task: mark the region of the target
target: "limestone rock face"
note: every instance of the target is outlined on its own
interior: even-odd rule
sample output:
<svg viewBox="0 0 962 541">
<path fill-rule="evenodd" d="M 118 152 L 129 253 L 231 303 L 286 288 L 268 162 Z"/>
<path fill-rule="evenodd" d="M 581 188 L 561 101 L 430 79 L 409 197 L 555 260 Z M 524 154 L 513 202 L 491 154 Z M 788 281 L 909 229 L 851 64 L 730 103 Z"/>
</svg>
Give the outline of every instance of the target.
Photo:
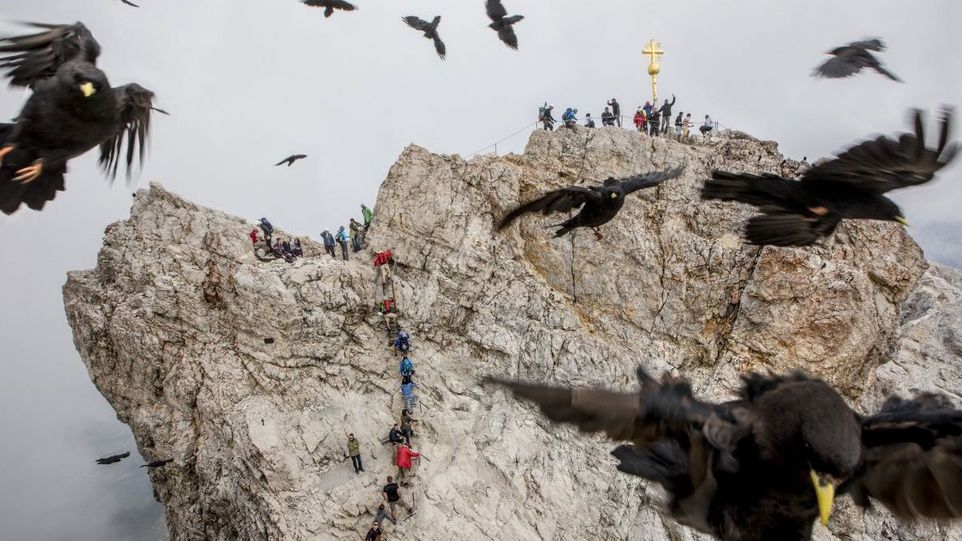
<svg viewBox="0 0 962 541">
<path fill-rule="evenodd" d="M 332 260 L 318 244 L 303 238 L 305 256 L 292 264 L 255 259 L 243 220 L 193 205 L 155 185 L 137 195 L 129 220 L 109 226 L 96 270 L 70 273 L 63 293 L 76 344 L 94 382 L 131 429 L 145 458 L 174 458 L 174 463 L 150 473 L 174 539 L 354 539 L 369 526 L 386 475 L 393 474 L 390 446 L 381 444 L 402 408 L 396 363 L 377 304 L 373 252 L 392 248 L 396 258 L 395 287 L 402 326 L 411 333 L 420 400 L 414 447 L 425 454 L 403 495 L 418 511 L 389 529 L 405 539 L 679 540 L 704 538 L 661 516 L 662 492 L 614 470 L 610 442 L 553 425 L 500 391 L 480 387 L 479 376 L 490 374 L 571 384 L 633 388 L 636 365 L 686 374 L 705 397 L 727 397 L 745 371 L 805 369 L 834 383 L 856 407 L 871 412 L 888 392 L 936 388 L 958 396 L 962 278 L 950 269 L 928 266 L 919 248 L 900 226 L 873 222 L 843 225 L 833 237 L 810 249 L 757 248 L 741 244 L 738 229 L 751 210 L 737 205 L 698 202 L 700 182 L 714 168 L 793 175 L 805 165 L 781 157 L 776 144 L 733 133 L 709 145 L 689 146 L 614 128 L 533 133 L 524 154 L 463 159 L 408 147 L 381 186 L 367 250 L 347 262 Z M 684 177 L 632 195 L 616 220 L 600 228 L 601 241 L 588 229 L 558 240 L 544 226 L 561 220 L 531 215 L 497 234 L 493 225 L 512 207 L 550 189 L 680 165 L 688 164 Z M 865 514 L 843 503 L 830 531 L 818 528 L 819 539 L 956 539 L 957 534 L 933 527 L 907 528 L 877 510 Z M 346 433 L 359 437 L 366 472 L 356 476 L 346 457 Z"/>
</svg>

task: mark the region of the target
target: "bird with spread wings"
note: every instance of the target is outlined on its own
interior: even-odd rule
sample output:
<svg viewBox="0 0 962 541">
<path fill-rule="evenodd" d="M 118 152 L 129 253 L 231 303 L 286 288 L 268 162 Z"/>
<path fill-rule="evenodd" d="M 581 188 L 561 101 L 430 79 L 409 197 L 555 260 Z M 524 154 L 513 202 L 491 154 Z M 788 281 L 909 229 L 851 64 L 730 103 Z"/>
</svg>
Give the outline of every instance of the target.
<svg viewBox="0 0 962 541">
<path fill-rule="evenodd" d="M 715 404 L 694 398 L 688 379 L 664 375 L 660 381 L 638 368 L 639 392 L 625 393 L 601 389 L 579 389 L 490 378 L 486 382 L 508 388 L 515 396 L 535 403 L 550 421 L 575 425 L 583 432 L 602 433 L 623 444 L 613 451 L 619 470 L 660 484 L 669 495 L 668 510 L 675 520 L 723 541 L 809 540 L 815 519 L 827 525 L 836 495 L 848 494 L 856 504 L 866 507 L 877 501 L 901 519 L 950 519 L 962 517 L 962 411 L 950 407 L 944 397 L 925 394 L 906 400 L 891 397 L 875 415 L 859 416 L 826 382 L 798 373 L 782 376 L 751 374 L 745 377 L 738 400 Z"/>
<path fill-rule="evenodd" d="M 924 130 L 921 110 L 914 110 L 914 133 L 906 133 L 895 139 L 883 136 L 855 145 L 834 158 L 806 170 L 799 181 L 769 174 L 761 175 L 715 171 L 702 189 L 702 199 L 743 202 L 757 207 L 762 213 L 749 219 L 743 234 L 748 243 L 757 245 L 798 246 L 810 245 L 832 233 L 843 219 L 868 219 L 894 221 L 907 225 L 907 221 L 898 206 L 884 194 L 892 190 L 924 184 L 932 180 L 937 172 L 950 163 L 959 151 L 959 144 L 948 142 L 951 129 L 952 111 L 947 109 L 942 112 L 939 141 L 934 149 L 925 147 Z"/>
<path fill-rule="evenodd" d="M 514 50 L 518 50 L 518 40 L 514 30 L 513 25 L 525 18 L 520 15 L 509 16 L 506 9 L 500 0 L 486 0 L 485 5 L 487 15 L 492 22 L 488 26 L 497 32 L 499 39 L 508 47 Z"/>
<path fill-rule="evenodd" d="M 817 77 L 830 78 L 843 78 L 851 76 L 866 68 L 873 69 L 893 81 L 902 82 L 899 78 L 885 68 L 871 51 L 880 52 L 885 49 L 885 44 L 879 39 L 876 38 L 853 42 L 845 46 L 838 47 L 828 52 L 832 57 L 816 68 L 813 75 Z"/>
<path fill-rule="evenodd" d="M 95 64 L 102 48 L 84 24 L 60 25 L 30 23 L 39 33 L 0 39 L 0 70 L 5 71 L 11 85 L 31 88 L 33 92 L 13 124 L 0 124 L 0 210 L 7 214 L 14 213 L 24 202 L 30 209 L 39 210 L 63 188 L 67 162 L 95 147 L 100 146 L 100 165 L 110 179 L 115 178 L 119 163 L 125 160 L 129 179 L 135 157 L 143 161 L 150 127 L 153 93 L 137 84 L 111 87 L 105 74 Z"/>
<path fill-rule="evenodd" d="M 437 30 L 441 20 L 441 16 L 436 16 L 430 23 L 415 16 L 407 16 L 402 18 L 405 23 L 412 28 L 421 31 L 424 37 L 433 40 L 437 54 L 443 60 L 446 55 L 446 46 L 440 38 Z"/>
</svg>

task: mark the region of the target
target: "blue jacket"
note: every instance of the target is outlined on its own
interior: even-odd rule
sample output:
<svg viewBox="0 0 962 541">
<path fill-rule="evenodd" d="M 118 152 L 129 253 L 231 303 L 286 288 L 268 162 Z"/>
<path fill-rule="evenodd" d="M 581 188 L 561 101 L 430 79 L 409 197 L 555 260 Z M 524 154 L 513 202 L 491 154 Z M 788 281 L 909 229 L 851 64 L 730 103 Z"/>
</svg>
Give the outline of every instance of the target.
<svg viewBox="0 0 962 541">
<path fill-rule="evenodd" d="M 348 234 L 345 229 L 341 228 L 338 232 L 337 236 L 337 240 L 345 242 L 347 242 L 350 238 Z"/>
<path fill-rule="evenodd" d="M 332 234 L 328 231 L 321 232 L 321 234 L 325 247 L 333 247 L 335 244 L 335 240 Z"/>
<path fill-rule="evenodd" d="M 409 357 L 405 356 L 400 362 L 399 371 L 401 375 L 408 375 L 412 374 L 414 370 L 413 363 Z"/>
<path fill-rule="evenodd" d="M 401 389 L 402 395 L 406 397 L 413 394 L 414 387 L 416 387 L 416 384 L 412 382 L 413 383 L 402 384 Z"/>
</svg>

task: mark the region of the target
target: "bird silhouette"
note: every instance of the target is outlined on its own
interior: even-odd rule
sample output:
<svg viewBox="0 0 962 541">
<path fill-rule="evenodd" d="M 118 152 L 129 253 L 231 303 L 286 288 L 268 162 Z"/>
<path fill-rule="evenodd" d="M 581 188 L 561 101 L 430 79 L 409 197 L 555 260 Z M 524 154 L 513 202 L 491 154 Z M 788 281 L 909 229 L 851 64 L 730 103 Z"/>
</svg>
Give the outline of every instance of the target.
<svg viewBox="0 0 962 541">
<path fill-rule="evenodd" d="M 885 220 L 908 224 L 898 206 L 883 194 L 894 189 L 923 184 L 932 180 L 937 172 L 953 160 L 959 149 L 958 144 L 948 144 L 952 112 L 946 109 L 942 113 L 940 138 L 936 149 L 925 148 L 922 111 L 914 110 L 915 132 L 901 135 L 897 140 L 882 136 L 854 146 L 834 158 L 807 169 L 798 181 L 768 174 L 760 175 L 714 171 L 702 190 L 702 199 L 743 202 L 756 207 L 763 213 L 750 219 L 746 225 L 744 235 L 747 242 L 758 245 L 807 246 L 831 234 L 843 219 L 864 219 Z"/>
<path fill-rule="evenodd" d="M 108 457 L 97 459 L 95 462 L 100 465 L 107 465 L 117 463 L 121 461 L 121 460 L 130 456 L 130 452 L 125 452 L 125 453 L 114 455 Z"/>
<path fill-rule="evenodd" d="M 545 216 L 555 212 L 565 213 L 581 206 L 580 212 L 573 217 L 558 225 L 560 229 L 556 232 L 555 237 L 562 237 L 575 228 L 584 227 L 596 228 L 612 220 L 624 205 L 626 196 L 636 191 L 655 186 L 666 180 L 679 177 L 686 168 L 682 167 L 638 175 L 621 179 L 609 178 L 600 186 L 591 186 L 587 187 L 571 186 L 550 192 L 509 212 L 500 222 L 497 229 L 502 230 L 519 217 L 530 212 L 542 212 Z"/>
<path fill-rule="evenodd" d="M 507 11 L 500 0 L 486 0 L 486 12 L 488 16 L 492 21 L 489 27 L 497 32 L 500 40 L 506 44 L 510 49 L 518 50 L 518 40 L 513 28 L 513 25 L 525 18 L 520 15 L 508 16 Z"/>
<path fill-rule="evenodd" d="M 814 75 L 818 77 L 833 78 L 846 78 L 859 72 L 864 68 L 871 68 L 894 81 L 901 82 L 899 78 L 882 66 L 881 62 L 869 51 L 881 52 L 885 49 L 884 43 L 878 39 L 868 39 L 851 43 L 845 46 L 838 47 L 826 53 L 833 56 L 815 69 Z"/>
<path fill-rule="evenodd" d="M 307 155 L 303 154 L 296 154 L 288 157 L 275 164 L 275 166 L 279 166 L 286 163 L 288 167 L 292 166 L 296 161 L 307 158 Z"/>
<path fill-rule="evenodd" d="M 344 0 L 304 0 L 303 3 L 308 6 L 313 7 L 319 7 L 324 8 L 324 16 L 329 17 L 333 14 L 335 9 L 345 11 L 352 11 L 356 9 L 356 6 Z"/>
<path fill-rule="evenodd" d="M 851 410 L 842 397 L 825 382 L 799 373 L 782 376 L 751 374 L 745 377 L 738 400 L 714 404 L 693 397 L 689 380 L 664 375 L 659 382 L 638 368 L 639 392 L 631 393 L 560 387 L 489 378 L 485 381 L 510 389 L 515 396 L 536 403 L 544 415 L 553 422 L 573 424 L 585 433 L 602 432 L 615 441 L 628 442 L 612 450 L 621 471 L 661 484 L 669 496 L 668 511 L 675 520 L 723 541 L 809 540 L 815 519 L 827 525 L 836 495 L 848 494 L 856 504 L 866 507 L 876 500 L 901 519 L 950 519 L 962 514 L 962 412 L 950 408 L 945 398 L 926 394 L 907 400 L 891 397 L 876 415 L 861 417 Z"/>
<path fill-rule="evenodd" d="M 410 27 L 423 32 L 424 37 L 433 40 L 437 54 L 442 60 L 445 59 L 446 51 L 445 45 L 439 36 L 437 30 L 442 17 L 436 16 L 430 23 L 415 16 L 406 16 L 401 19 Z"/>
</svg>

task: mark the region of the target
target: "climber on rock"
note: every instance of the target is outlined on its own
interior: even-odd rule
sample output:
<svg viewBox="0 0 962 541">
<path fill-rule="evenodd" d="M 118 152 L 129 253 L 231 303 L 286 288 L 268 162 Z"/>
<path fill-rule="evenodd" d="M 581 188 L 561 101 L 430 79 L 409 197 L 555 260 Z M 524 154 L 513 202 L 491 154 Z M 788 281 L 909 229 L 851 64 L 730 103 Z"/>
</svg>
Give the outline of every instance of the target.
<svg viewBox="0 0 962 541">
<path fill-rule="evenodd" d="M 349 227 L 352 240 L 352 248 L 355 253 L 360 252 L 362 248 L 364 226 L 353 218 L 351 217 Z"/>
<path fill-rule="evenodd" d="M 295 238 L 291 246 L 292 254 L 297 257 L 303 256 L 303 250 L 300 239 Z"/>
<path fill-rule="evenodd" d="M 271 242 L 272 236 L 274 229 L 271 223 L 265 218 L 260 218 L 259 222 L 259 226 L 263 231 L 266 243 L 270 246 Z"/>
<path fill-rule="evenodd" d="M 399 330 L 397 337 L 394 343 L 394 348 L 396 353 L 407 353 L 410 349 L 410 337 L 408 333 L 403 330 Z M 413 372 L 413 362 L 412 364 L 412 374 Z M 402 364 L 403 366 L 403 359 Z"/>
<path fill-rule="evenodd" d="M 396 445 L 404 442 L 406 437 L 402 430 L 400 429 L 398 424 L 396 422 L 390 431 L 389 430 L 388 440 L 392 445 Z M 408 442 L 410 441 L 408 438 Z"/>
<path fill-rule="evenodd" d="M 346 262 L 349 258 L 348 251 L 348 245 L 350 237 L 346 230 L 344 226 L 340 226 L 340 227 L 335 237 L 337 241 L 341 248 L 343 258 Z"/>
<path fill-rule="evenodd" d="M 335 241 L 334 236 L 330 233 L 329 229 L 324 229 L 321 235 L 324 244 L 325 250 L 331 257 L 336 259 L 335 246 Z"/>
<path fill-rule="evenodd" d="M 386 512 L 384 504 L 380 504 L 375 514 L 375 523 L 379 528 L 385 519 L 389 520 L 395 525 L 398 523 Z"/>
<path fill-rule="evenodd" d="M 412 449 L 406 444 L 402 444 L 397 447 L 396 454 L 395 463 L 398 468 L 398 473 L 399 479 L 405 479 L 407 472 L 412 468 L 412 458 L 419 458 L 422 454 Z"/>
<path fill-rule="evenodd" d="M 413 424 L 418 421 L 411 416 L 409 409 L 402 409 L 401 417 L 400 432 L 409 446 L 411 439 L 413 436 Z"/>
<path fill-rule="evenodd" d="M 405 354 L 402 358 L 399 365 L 399 374 L 403 377 L 407 376 L 411 376 L 415 373 L 413 363 L 409 356 Z"/>
<path fill-rule="evenodd" d="M 361 207 L 364 224 L 364 230 L 366 233 L 369 229 L 373 220 L 373 212 L 365 205 L 361 203 Z"/>
<path fill-rule="evenodd" d="M 396 506 L 399 504 L 413 514 L 414 510 L 413 505 L 408 505 L 402 498 L 399 491 L 399 486 L 394 481 L 393 476 L 387 476 L 387 483 L 382 490 L 382 495 L 389 507 L 391 520 L 396 522 Z"/>
<path fill-rule="evenodd" d="M 380 541 L 382 537 L 383 530 L 378 522 L 374 522 L 371 527 L 368 531 L 364 541 Z"/>
<path fill-rule="evenodd" d="M 248 235 L 252 242 L 252 244 L 257 244 L 258 240 L 257 228 L 255 228 L 250 231 L 249 235 Z"/>
<path fill-rule="evenodd" d="M 348 453 L 352 461 L 352 464 L 357 474 L 364 471 L 361 458 L 359 441 L 355 437 L 353 433 L 348 435 L 347 443 Z"/>
<path fill-rule="evenodd" d="M 417 388 L 417 384 L 410 380 L 408 383 L 401 383 L 401 391 L 406 411 L 413 411 L 414 407 L 417 403 L 417 397 L 414 393 L 415 388 Z"/>
</svg>

